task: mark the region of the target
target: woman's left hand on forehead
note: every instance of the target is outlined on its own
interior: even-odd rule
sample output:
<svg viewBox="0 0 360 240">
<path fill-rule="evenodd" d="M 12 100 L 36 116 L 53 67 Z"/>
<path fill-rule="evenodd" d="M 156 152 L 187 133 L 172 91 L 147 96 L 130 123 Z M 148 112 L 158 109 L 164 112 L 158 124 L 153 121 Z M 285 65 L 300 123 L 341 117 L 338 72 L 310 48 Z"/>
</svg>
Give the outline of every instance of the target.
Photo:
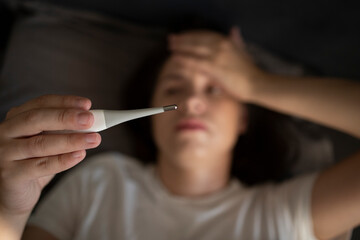
<svg viewBox="0 0 360 240">
<path fill-rule="evenodd" d="M 169 36 L 169 48 L 175 54 L 174 58 L 183 65 L 198 69 L 213 77 L 230 93 L 245 101 L 251 89 L 251 80 L 261 75 L 262 71 L 254 64 L 251 58 L 248 54 L 244 43 L 238 28 L 232 28 L 228 37 L 215 32 L 207 31 L 192 31 Z"/>
<path fill-rule="evenodd" d="M 169 36 L 169 46 L 172 51 L 180 52 L 182 53 L 204 58 L 213 56 L 219 49 L 222 43 L 226 41 L 226 37 L 218 33 L 205 30 L 191 31 L 175 35 L 173 34 Z"/>
</svg>

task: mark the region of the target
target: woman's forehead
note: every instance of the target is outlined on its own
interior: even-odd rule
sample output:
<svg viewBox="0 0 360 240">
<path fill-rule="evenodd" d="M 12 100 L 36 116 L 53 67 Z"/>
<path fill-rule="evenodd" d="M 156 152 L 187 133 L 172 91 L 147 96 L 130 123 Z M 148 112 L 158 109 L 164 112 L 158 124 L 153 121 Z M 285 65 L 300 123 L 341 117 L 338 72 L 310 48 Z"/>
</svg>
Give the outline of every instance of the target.
<svg viewBox="0 0 360 240">
<path fill-rule="evenodd" d="M 191 81 L 194 74 L 198 74 L 202 75 L 210 80 L 211 80 L 211 76 L 205 73 L 198 70 L 198 69 L 194 68 L 189 65 L 182 64 L 181 62 L 177 61 L 176 62 L 176 58 L 170 57 L 165 63 L 160 73 L 159 78 L 160 81 L 172 80 L 177 81 L 185 80 L 186 81 Z"/>
<path fill-rule="evenodd" d="M 169 57 L 167 61 L 165 63 L 163 67 L 161 72 L 162 74 L 175 73 L 182 73 L 184 74 L 190 71 L 190 68 L 187 66 L 178 61 L 175 60 L 177 59 L 173 57 Z"/>
</svg>

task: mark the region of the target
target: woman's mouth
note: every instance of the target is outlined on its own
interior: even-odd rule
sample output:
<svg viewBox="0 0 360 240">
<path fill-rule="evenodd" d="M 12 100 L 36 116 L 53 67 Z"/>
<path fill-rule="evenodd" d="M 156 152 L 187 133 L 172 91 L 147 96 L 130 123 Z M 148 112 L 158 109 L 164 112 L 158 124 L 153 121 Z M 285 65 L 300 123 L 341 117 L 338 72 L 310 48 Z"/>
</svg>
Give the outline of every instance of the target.
<svg viewBox="0 0 360 240">
<path fill-rule="evenodd" d="M 206 125 L 201 121 L 193 119 L 189 119 L 187 120 L 183 120 L 179 122 L 176 126 L 176 130 L 179 131 L 206 131 L 207 129 Z"/>
</svg>

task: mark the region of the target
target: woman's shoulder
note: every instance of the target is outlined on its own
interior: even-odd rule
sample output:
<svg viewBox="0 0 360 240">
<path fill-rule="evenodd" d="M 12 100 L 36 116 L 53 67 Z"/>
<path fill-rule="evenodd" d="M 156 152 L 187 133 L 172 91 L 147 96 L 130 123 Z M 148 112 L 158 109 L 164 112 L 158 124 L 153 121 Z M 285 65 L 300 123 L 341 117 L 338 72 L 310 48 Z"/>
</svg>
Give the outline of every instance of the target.
<svg viewBox="0 0 360 240">
<path fill-rule="evenodd" d="M 251 200 L 253 208 L 263 208 L 267 215 L 272 213 L 276 215 L 280 213 L 287 212 L 291 215 L 298 215 L 302 218 L 306 218 L 309 216 L 302 216 L 310 213 L 306 212 L 310 208 L 312 193 L 313 186 L 318 174 L 316 171 L 311 173 L 303 174 L 299 176 L 286 180 L 280 183 L 270 182 L 247 188 L 248 189 L 247 200 Z M 281 209 L 281 211 L 273 211 L 270 209 Z"/>
<path fill-rule="evenodd" d="M 248 187 L 258 194 L 267 194 L 276 195 L 280 192 L 286 193 L 290 191 L 296 192 L 300 190 L 301 188 L 310 189 L 312 188 L 313 184 L 319 173 L 314 171 L 309 173 L 301 174 L 297 176 L 290 178 L 281 182 L 268 182 L 250 187 Z"/>
</svg>

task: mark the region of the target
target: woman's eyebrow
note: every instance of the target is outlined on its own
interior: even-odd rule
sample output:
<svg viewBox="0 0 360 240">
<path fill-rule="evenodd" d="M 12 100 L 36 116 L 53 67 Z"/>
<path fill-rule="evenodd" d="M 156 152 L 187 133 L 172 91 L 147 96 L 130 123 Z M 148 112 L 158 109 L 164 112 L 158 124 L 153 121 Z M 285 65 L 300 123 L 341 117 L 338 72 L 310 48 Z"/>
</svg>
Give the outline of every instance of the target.
<svg viewBox="0 0 360 240">
<path fill-rule="evenodd" d="M 165 75 L 161 78 L 166 79 L 167 79 L 179 81 L 183 81 L 188 79 L 187 77 L 182 74 L 176 73 L 166 73 L 168 74 L 163 74 Z"/>
</svg>

